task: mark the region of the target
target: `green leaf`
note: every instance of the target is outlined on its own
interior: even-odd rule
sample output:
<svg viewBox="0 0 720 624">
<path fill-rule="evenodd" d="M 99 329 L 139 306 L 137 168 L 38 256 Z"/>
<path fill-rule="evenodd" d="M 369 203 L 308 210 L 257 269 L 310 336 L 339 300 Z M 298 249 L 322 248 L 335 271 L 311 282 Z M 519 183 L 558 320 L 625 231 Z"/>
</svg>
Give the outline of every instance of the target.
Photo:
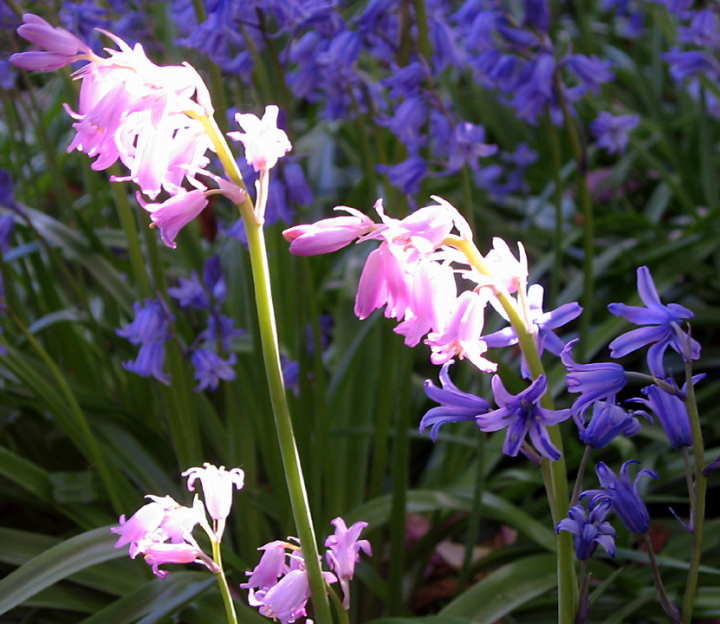
<svg viewBox="0 0 720 624">
<path fill-rule="evenodd" d="M 83 613 L 92 613 L 100 611 L 108 605 L 108 598 L 95 592 L 82 588 L 63 584 L 51 586 L 39 592 L 24 602 L 26 606 L 60 610 L 68 610 Z"/>
<path fill-rule="evenodd" d="M 144 618 L 143 622 L 153 622 L 173 614 L 196 598 L 215 583 L 215 578 L 208 573 L 196 572 L 179 572 L 171 574 L 166 580 L 155 579 L 144 585 L 83 620 L 81 624 L 128 624 Z"/>
<path fill-rule="evenodd" d="M 556 571 L 557 565 L 555 555 L 536 555 L 509 564 L 497 570 L 467 590 L 443 609 L 440 615 L 467 617 L 477 624 L 492 624 L 518 607 L 551 589 L 557 585 Z"/>
<path fill-rule="evenodd" d="M 128 556 L 124 551 L 113 548 L 116 537 L 110 533 L 109 527 L 102 527 L 74 537 L 55 546 L 29 561 L 0 581 L 0 615 L 15 607 L 44 589 L 65 578 L 81 570 L 108 560 Z"/>
<path fill-rule="evenodd" d="M 472 620 L 461 617 L 439 616 L 426 616 L 424 617 L 411 618 L 403 617 L 387 617 L 375 619 L 366 624 L 469 624 Z"/>
</svg>

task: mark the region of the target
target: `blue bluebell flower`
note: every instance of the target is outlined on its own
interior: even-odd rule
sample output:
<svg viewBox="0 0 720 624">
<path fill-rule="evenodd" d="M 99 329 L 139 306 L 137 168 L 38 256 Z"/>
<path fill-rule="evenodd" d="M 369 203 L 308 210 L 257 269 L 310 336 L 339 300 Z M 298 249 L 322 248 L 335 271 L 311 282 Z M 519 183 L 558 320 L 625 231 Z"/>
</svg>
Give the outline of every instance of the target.
<svg viewBox="0 0 720 624">
<path fill-rule="evenodd" d="M 687 361 L 699 359 L 701 347 L 688 333 L 681 330 L 679 325 L 683 319 L 691 319 L 694 315 L 690 310 L 678 304 L 673 303 L 665 305 L 661 302 L 649 269 L 644 266 L 637 269 L 637 282 L 639 295 L 646 308 L 617 303 L 609 304 L 608 309 L 614 315 L 624 317 L 633 324 L 648 326 L 632 330 L 618 337 L 610 343 L 611 357 L 620 358 L 648 344 L 652 344 L 648 351 L 647 358 L 648 365 L 653 375 L 661 378 L 665 377 L 663 363 L 663 357 L 669 345 Z"/>
<path fill-rule="evenodd" d="M 611 506 L 611 502 L 607 500 L 599 503 L 588 513 L 582 505 L 576 505 L 569 510 L 568 517 L 560 522 L 557 526 L 556 532 L 567 531 L 575 535 L 575 545 L 576 555 L 579 560 L 587 560 L 594 554 L 598 544 L 602 545 L 610 557 L 614 558 L 616 553 L 614 539 L 616 535 L 615 530 L 609 522 L 604 520 Z"/>
<path fill-rule="evenodd" d="M 642 390 L 648 399 L 637 398 L 630 401 L 643 404 L 651 410 L 657 417 L 666 434 L 671 445 L 678 450 L 684 447 L 689 447 L 693 445 L 692 435 L 688 413 L 684 402 L 678 395 L 669 393 L 656 385 L 651 385 Z M 687 384 L 678 392 L 685 397 Z"/>
<path fill-rule="evenodd" d="M 287 162 L 283 168 L 283 175 L 285 183 L 290 199 L 298 204 L 307 206 L 313 204 L 313 195 L 307 183 L 302 167 L 297 162 Z"/>
<path fill-rule="evenodd" d="M 220 257 L 218 254 L 214 254 L 206 260 L 203 269 L 203 280 L 205 288 L 208 292 L 212 294 L 217 305 L 222 305 L 226 296 L 226 282 L 222 270 Z"/>
<path fill-rule="evenodd" d="M 435 74 L 439 74 L 449 65 L 459 68 L 463 68 L 463 61 L 462 54 L 455 42 L 457 35 L 446 22 L 437 19 L 433 21 L 430 33 L 433 49 L 433 60 L 432 65 Z"/>
<path fill-rule="evenodd" d="M 617 394 L 623 389 L 627 382 L 624 369 L 620 364 L 609 362 L 603 363 L 577 364 L 572 357 L 572 348 L 578 340 L 576 339 L 569 342 L 563 350 L 560 357 L 566 369 L 567 390 L 572 393 L 580 393 L 580 397 L 572 405 L 573 415 L 583 415 L 588 406 L 599 400 L 607 400 L 613 403 Z"/>
<path fill-rule="evenodd" d="M 430 379 L 425 381 L 425 392 L 430 399 L 440 404 L 440 406 L 430 409 L 421 420 L 419 428 L 421 432 L 431 426 L 431 439 L 436 442 L 440 427 L 446 423 L 476 420 L 479 415 L 486 414 L 490 409 L 490 404 L 485 400 L 476 396 L 459 390 L 450 380 L 448 372 L 449 366 L 455 362 L 451 360 L 442 365 L 439 377 L 443 388 L 437 388 Z"/>
<path fill-rule="evenodd" d="M 637 484 L 641 476 L 646 474 L 655 479 L 659 478 L 656 472 L 648 469 L 643 470 L 638 473 L 634 482 L 631 482 L 628 472 L 628 465 L 641 462 L 634 460 L 629 460 L 623 464 L 619 478 L 603 462 L 599 462 L 596 467 L 596 472 L 602 489 L 584 491 L 579 498 L 591 498 L 589 508 L 593 509 L 603 501 L 610 500 L 612 509 L 631 533 L 643 534 L 648 531 L 650 524 L 650 517 L 647 509 L 639 493 Z"/>
<path fill-rule="evenodd" d="M 387 173 L 391 183 L 405 194 L 411 195 L 419 192 L 421 182 L 428 176 L 428 168 L 424 159 L 419 156 L 411 156 L 410 158 L 394 166 L 380 165 L 376 165 L 376 170 L 380 173 Z"/>
<path fill-rule="evenodd" d="M 15 221 L 13 214 L 9 213 L 0 216 L 0 250 L 3 255 L 7 253 L 10 245 L 12 232 L 14 231 Z"/>
<path fill-rule="evenodd" d="M 291 390 L 296 397 L 299 396 L 299 371 L 300 373 L 299 361 L 295 360 L 291 360 L 283 354 L 280 355 L 283 379 L 285 388 Z"/>
<path fill-rule="evenodd" d="M 65 0 L 59 12 L 59 18 L 65 29 L 73 33 L 83 42 L 99 51 L 100 45 L 98 38 L 97 28 L 107 29 L 112 24 L 104 8 L 98 5 L 95 0 L 84 0 L 79 4 Z"/>
<path fill-rule="evenodd" d="M 227 360 L 223 360 L 215 352 L 202 348 L 195 351 L 191 358 L 192 363 L 196 370 L 194 377 L 199 381 L 199 385 L 195 389 L 196 393 L 206 389 L 213 391 L 217 388 L 220 379 L 231 381 L 235 379 L 236 373 L 232 367 L 236 361 L 236 357 L 234 353 L 229 356 Z"/>
<path fill-rule="evenodd" d="M 716 80 L 720 74 L 720 63 L 714 58 L 708 54 L 699 50 L 681 51 L 676 47 L 669 52 L 663 54 L 662 56 L 670 65 L 670 75 L 675 81 L 679 83 L 689 77 L 705 75 Z"/>
<path fill-rule="evenodd" d="M 10 90 L 14 88 L 16 80 L 16 73 L 13 67 L 7 59 L 0 59 L 0 88 Z"/>
<path fill-rule="evenodd" d="M 116 329 L 117 335 L 128 339 L 130 343 L 135 345 L 143 343 L 154 342 L 161 343 L 169 339 L 168 320 L 172 317 L 159 300 L 147 299 L 144 303 L 136 302 L 132 305 L 135 315 L 135 320 L 120 329 Z"/>
<path fill-rule="evenodd" d="M 162 342 L 152 341 L 142 343 L 135 361 L 130 360 L 122 363 L 123 368 L 129 371 L 144 377 L 154 377 L 166 385 L 170 385 L 169 376 L 163 372 L 165 352 Z"/>
<path fill-rule="evenodd" d="M 484 127 L 467 122 L 459 122 L 453 132 L 449 150 L 450 156 L 447 167 L 450 172 L 457 172 L 465 163 L 473 169 L 478 169 L 478 158 L 490 156 L 496 153 L 498 149 L 497 145 L 486 143 L 486 135 Z"/>
<path fill-rule="evenodd" d="M 588 57 L 582 54 L 572 54 L 565 61 L 566 66 L 577 76 L 583 86 L 587 89 L 591 90 L 596 97 L 600 94 L 599 84 L 614 80 L 614 74 L 611 70 L 612 62 L 607 59 L 603 60 L 595 56 Z"/>
<path fill-rule="evenodd" d="M 233 319 L 215 312 L 208 317 L 208 327 L 199 335 L 199 339 L 211 344 L 216 344 L 219 336 L 221 346 L 223 351 L 227 352 L 231 351 L 232 339 L 244 335 L 245 331 L 234 327 L 234 323 Z"/>
<path fill-rule="evenodd" d="M 631 437 L 638 433 L 641 428 L 641 423 L 624 409 L 610 401 L 596 401 L 593 406 L 593 414 L 590 422 L 586 427 L 582 416 L 577 422 L 581 425 L 579 438 L 587 445 L 596 449 L 603 448 L 619 435 Z"/>
<path fill-rule="evenodd" d="M 428 108 L 421 96 L 413 96 L 403 101 L 396 109 L 392 117 L 388 118 L 383 117 L 376 120 L 379 125 L 388 127 L 393 134 L 406 146 L 411 153 L 416 153 L 419 147 L 424 144 L 425 139 L 420 132 L 428 117 Z"/>
<path fill-rule="evenodd" d="M 536 29 L 542 33 L 547 33 L 550 25 L 550 14 L 547 0 L 525 0 L 525 13 L 523 23 L 524 28 L 530 27 Z"/>
<path fill-rule="evenodd" d="M 576 302 L 565 304 L 550 312 L 545 313 L 542 309 L 543 301 L 543 287 L 537 284 L 530 286 L 527 296 L 530 320 L 534 325 L 538 338 L 538 349 L 541 356 L 546 348 L 555 355 L 560 356 L 566 345 L 552 330 L 559 328 L 578 317 L 582 312 L 582 307 Z M 488 347 L 500 348 L 517 344 L 518 340 L 516 332 L 511 325 L 503 329 L 483 337 Z M 523 357 L 522 366 L 522 373 L 525 378 L 530 378 L 530 372 Z M 499 312 L 504 315 L 500 308 Z"/>
<path fill-rule="evenodd" d="M 718 31 L 718 16 L 712 9 L 708 8 L 696 12 L 689 27 L 678 27 L 677 41 L 680 43 L 688 43 L 703 47 L 717 48 L 720 44 L 720 34 Z"/>
<path fill-rule="evenodd" d="M 9 171 L 0 168 L 0 205 L 4 206 L 11 210 L 18 211 L 18 204 L 15 198 L 13 181 Z"/>
<path fill-rule="evenodd" d="M 180 278 L 178 287 L 172 287 L 167 289 L 168 294 L 175 299 L 182 308 L 189 307 L 196 309 L 209 309 L 211 304 L 209 297 L 199 279 L 196 271 L 192 269 L 190 279 Z"/>
<path fill-rule="evenodd" d="M 638 126 L 640 122 L 640 115 L 631 115 L 615 116 L 603 110 L 591 124 L 591 130 L 597 140 L 598 147 L 604 148 L 611 154 L 618 152 L 623 155 L 629 141 L 628 132 Z"/>
<path fill-rule="evenodd" d="M 549 410 L 541 407 L 540 401 L 547 388 L 546 376 L 542 375 L 531 384 L 528 388 L 517 395 L 510 394 L 505 388 L 499 376 L 495 375 L 492 380 L 493 393 L 499 409 L 487 413 L 476 418 L 478 425 L 482 431 L 489 432 L 496 431 L 507 427 L 506 439 L 503 448 L 503 453 L 513 457 L 517 455 L 528 433 L 534 446 L 541 455 L 555 461 L 562 455 L 553 444 L 546 427 L 554 425 L 565 420 L 571 416 L 571 409 Z"/>
<path fill-rule="evenodd" d="M 428 78 L 429 71 L 424 65 L 416 61 L 402 68 L 395 66 L 391 75 L 381 80 L 380 83 L 390 89 L 388 94 L 391 100 L 407 99 L 419 95 L 422 82 Z"/>
</svg>

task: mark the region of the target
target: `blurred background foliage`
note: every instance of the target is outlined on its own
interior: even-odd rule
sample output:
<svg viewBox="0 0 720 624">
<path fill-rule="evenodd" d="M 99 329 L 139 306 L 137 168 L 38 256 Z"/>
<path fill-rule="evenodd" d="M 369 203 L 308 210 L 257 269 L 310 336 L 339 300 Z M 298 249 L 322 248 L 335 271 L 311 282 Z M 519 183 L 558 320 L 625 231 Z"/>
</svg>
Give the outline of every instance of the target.
<svg viewBox="0 0 720 624">
<path fill-rule="evenodd" d="M 430 404 L 423 391 L 423 379 L 438 379 L 425 345 L 409 351 L 378 311 L 362 323 L 352 313 L 357 282 L 368 250 L 364 245 L 310 259 L 290 256 L 281 229 L 329 216 L 337 204 L 369 212 L 380 195 L 389 214 L 398 218 L 436 194 L 455 204 L 474 226 L 478 248 L 486 251 L 495 235 L 527 246 L 533 281 L 545 285 L 548 307 L 583 298 L 588 218 L 582 211 L 580 179 L 587 179 L 594 218 L 591 312 L 584 357 L 607 360 L 609 343 L 627 324 L 606 312 L 608 302 L 636 302 L 636 266 L 649 265 L 664 300 L 679 302 L 695 312 L 691 333 L 704 347 L 695 371 L 708 373 L 698 392 L 708 462 L 720 455 L 720 343 L 720 193 L 718 155 L 717 5 L 686 2 L 552 1 L 549 27 L 532 18 L 541 3 L 431 0 L 132 2 L 26 2 L 22 6 L 102 47 L 96 26 L 143 45 L 156 64 L 192 63 L 210 86 L 219 124 L 229 130 L 234 111 L 261 113 L 267 104 L 279 104 L 294 148 L 275 176 L 267 233 L 276 309 L 294 423 L 318 537 L 324 540 L 333 517 L 367 521 L 375 557 L 361 560 L 353 590 L 352 621 L 420 617 L 433 624 L 556 622 L 554 533 L 540 475 L 530 462 L 501 455 L 503 433 L 483 437 L 470 422 L 444 427 L 435 445 L 416 426 Z M 207 573 L 178 569 L 162 582 L 117 550 L 106 527 L 137 508 L 148 492 L 190 502 L 178 473 L 206 461 L 246 470 L 246 487 L 237 497 L 223 553 L 243 622 L 260 622 L 237 586 L 259 559 L 258 546 L 294 533 L 259 348 L 248 259 L 231 205 L 221 197 L 180 234 L 176 251 L 164 248 L 127 183 L 110 184 L 84 154 L 65 152 L 74 134 L 62 104 L 75 108 L 78 93 L 68 71 L 32 75 L 12 70 L 4 59 L 23 48 L 12 7 L 0 3 L 1 38 L 0 204 L 15 217 L 15 228 L 0 262 L 5 293 L 0 364 L 0 571 L 8 577 L 0 596 L 3 622 L 34 623 L 220 622 L 224 616 L 219 594 Z M 667 509 L 688 515 L 682 464 L 657 426 L 645 425 L 637 437 L 615 441 L 597 457 L 614 466 L 632 457 L 661 474 L 660 483 L 644 484 L 653 519 L 652 534 L 670 597 L 681 599 L 690 539 Z M 203 311 L 182 309 L 167 291 L 219 253 L 228 291 L 221 311 L 245 331 L 231 341 L 236 379 L 198 393 L 189 354 L 208 321 Z M 593 559 L 593 622 L 663 622 L 644 553 L 622 527 L 618 527 L 618 557 Z M 144 298 L 142 283 L 167 304 L 174 318 L 164 364 L 171 386 L 124 369 L 137 350 L 115 332 L 133 319 L 133 303 Z M 503 82 L 482 63 L 488 48 L 526 64 L 546 52 L 559 62 L 552 80 L 566 80 L 572 114 L 557 118 L 557 81 L 532 112 L 518 100 L 533 76 Z M 711 621 L 720 618 L 720 525 L 716 476 L 711 476 L 705 548 L 696 615 Z M 600 111 L 641 116 L 624 152 L 607 153 L 589 127 Z M 460 362 L 452 370 L 458 387 L 489 398 L 489 378 Z M 517 351 L 493 352 L 510 391 L 520 388 Z M 571 475 L 583 454 L 572 422 L 565 422 L 565 450 Z M 490 8 L 505 15 L 513 34 L 480 27 L 476 16 Z M 559 407 L 568 406 L 563 369 L 549 357 L 549 372 Z M 704 40 L 682 35 L 704 9 L 715 19 Z M 705 64 L 689 67 L 666 57 L 675 47 L 704 54 Z M 391 82 L 411 62 L 422 68 L 414 89 Z M 596 60 L 589 77 L 571 71 L 574 53 Z M 127 236 L 140 237 L 144 259 L 133 266 Z M 470 122 L 468 144 L 458 145 L 454 129 Z M 479 158 L 475 146 L 496 144 L 498 152 Z M 472 546 L 472 565 L 463 568 L 466 541 Z M 626 366 L 645 371 L 643 355 Z M 614 76 L 594 85 L 601 68 Z"/>
</svg>

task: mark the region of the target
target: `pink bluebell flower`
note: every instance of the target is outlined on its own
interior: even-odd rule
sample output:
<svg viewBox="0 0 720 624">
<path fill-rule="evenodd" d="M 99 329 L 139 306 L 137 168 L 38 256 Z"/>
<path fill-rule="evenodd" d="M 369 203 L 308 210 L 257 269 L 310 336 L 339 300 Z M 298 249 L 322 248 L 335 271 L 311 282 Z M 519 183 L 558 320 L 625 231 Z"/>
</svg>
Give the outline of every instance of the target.
<svg viewBox="0 0 720 624">
<path fill-rule="evenodd" d="M 13 54 L 9 60 L 15 66 L 28 71 L 51 71 L 59 69 L 74 61 L 83 59 L 93 52 L 89 47 L 69 32 L 63 29 L 53 27 L 43 19 L 33 14 L 27 13 L 23 15 L 23 24 L 17 31 L 19 35 L 28 41 L 41 47 L 45 51 L 32 51 Z"/>
<path fill-rule="evenodd" d="M 341 216 L 321 220 L 311 224 L 298 225 L 283 231 L 283 235 L 290 244 L 290 252 L 302 256 L 308 256 L 334 252 L 348 245 L 354 240 L 373 231 L 377 226 L 370 218 L 356 209 L 344 206 L 339 206 L 334 209 L 348 212 L 351 216 Z"/>
<path fill-rule="evenodd" d="M 293 148 L 285 132 L 277 127 L 277 122 L 279 110 L 277 106 L 271 105 L 266 107 L 262 119 L 251 113 L 237 114 L 235 120 L 245 132 L 232 132 L 227 135 L 234 140 L 242 142 L 245 148 L 245 156 L 248 163 L 252 165 L 255 171 L 268 170 L 275 166 L 279 158 L 283 156 Z"/>
<path fill-rule="evenodd" d="M 227 471 L 223 465 L 219 468 L 209 463 L 205 463 L 203 468 L 193 467 L 183 472 L 182 476 L 188 477 L 187 487 L 190 492 L 194 491 L 194 483 L 196 479 L 200 479 L 203 489 L 204 501 L 210 516 L 218 522 L 223 521 L 229 516 L 232 503 L 232 490 L 233 486 L 238 490 L 242 489 L 244 482 L 244 472 L 237 467 Z"/>
<path fill-rule="evenodd" d="M 587 560 L 594 554 L 598 544 L 602 545 L 610 557 L 614 559 L 616 551 L 614 540 L 616 534 L 615 530 L 609 522 L 604 520 L 612 504 L 609 500 L 598 502 L 588 513 L 582 505 L 576 505 L 569 510 L 568 517 L 560 522 L 557 526 L 556 532 L 567 531 L 575 535 L 575 545 L 576 555 L 579 560 Z"/>
<path fill-rule="evenodd" d="M 239 586 L 244 589 L 266 590 L 275 585 L 280 577 L 290 571 L 290 569 L 286 562 L 288 543 L 283 541 L 274 541 L 259 548 L 258 550 L 264 551 L 259 563 L 252 572 L 246 572 L 246 575 L 250 577 L 247 582 Z"/>
<path fill-rule="evenodd" d="M 343 590 L 343 608 L 349 609 L 350 594 L 349 587 L 349 581 L 353 579 L 355 566 L 359 559 L 359 554 L 361 550 L 368 556 L 372 556 L 371 545 L 367 540 L 359 540 L 358 538 L 362 530 L 369 525 L 365 522 L 356 522 L 349 529 L 342 518 L 338 517 L 331 522 L 336 528 L 334 535 L 329 536 L 325 542 L 325 547 L 329 549 L 326 554 L 326 558 L 330 567 L 336 574 Z"/>
<path fill-rule="evenodd" d="M 448 372 L 449 366 L 455 362 L 451 360 L 443 364 L 439 376 L 442 388 L 438 388 L 428 379 L 425 383 L 425 390 L 427 397 L 441 405 L 431 409 L 421 419 L 419 428 L 422 433 L 427 427 L 431 427 L 431 439 L 435 442 L 441 426 L 448 423 L 475 420 L 480 416 L 490 411 L 490 404 L 485 400 L 476 396 L 459 390 L 450 380 Z"/>
<path fill-rule="evenodd" d="M 701 345 L 680 328 L 680 323 L 685 319 L 692 319 L 694 315 L 690 310 L 678 304 L 673 303 L 665 305 L 661 302 L 649 269 L 645 266 L 637 268 L 637 282 L 640 298 L 646 307 L 629 306 L 622 303 L 611 303 L 608 308 L 612 314 L 623 317 L 633 324 L 644 326 L 621 335 L 610 343 L 611 357 L 620 358 L 648 344 L 652 344 L 648 351 L 647 362 L 652 374 L 660 378 L 665 378 L 663 360 L 665 352 L 669 346 L 679 353 L 685 361 L 695 360 L 700 357 Z"/>
<path fill-rule="evenodd" d="M 551 410 L 541 407 L 540 401 L 547 388 L 547 379 L 543 374 L 531 384 L 528 388 L 517 395 L 510 394 L 505 388 L 499 376 L 495 375 L 491 381 L 494 396 L 499 409 L 478 416 L 476 420 L 481 430 L 487 432 L 497 431 L 507 427 L 506 439 L 503 448 L 503 454 L 516 457 L 528 433 L 534 446 L 540 454 L 552 460 L 558 460 L 561 455 L 558 449 L 553 445 L 546 427 L 554 425 L 565 420 L 571 416 L 571 409 Z"/>
<path fill-rule="evenodd" d="M 656 472 L 648 469 L 643 470 L 638 473 L 633 484 L 628 474 L 628 465 L 641 462 L 634 460 L 629 460 L 622 465 L 619 479 L 603 462 L 599 462 L 596 467 L 596 472 L 602 489 L 584 491 L 579 498 L 591 498 L 589 506 L 590 510 L 603 501 L 610 501 L 612 509 L 631 533 L 642 534 L 647 532 L 650 526 L 650 517 L 647 509 L 639 493 L 637 485 L 641 476 L 647 475 L 657 480 L 659 478 Z"/>
</svg>

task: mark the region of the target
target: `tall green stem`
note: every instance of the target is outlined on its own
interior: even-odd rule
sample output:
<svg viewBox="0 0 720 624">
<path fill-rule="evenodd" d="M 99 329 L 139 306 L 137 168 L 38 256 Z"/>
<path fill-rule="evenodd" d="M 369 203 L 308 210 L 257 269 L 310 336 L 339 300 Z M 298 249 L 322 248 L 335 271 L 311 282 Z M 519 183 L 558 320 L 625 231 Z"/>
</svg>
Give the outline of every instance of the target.
<svg viewBox="0 0 720 624">
<path fill-rule="evenodd" d="M 222 564 L 220 544 L 212 540 L 213 559 L 220 571 L 215 575 L 220 589 L 228 621 L 228 624 L 237 624 L 237 618 L 232 598 Z"/>
<path fill-rule="evenodd" d="M 695 464 L 695 482 L 694 493 L 695 507 L 692 511 L 692 545 L 690 565 L 682 609 L 682 624 L 689 624 L 691 620 L 697 585 L 702 546 L 705 512 L 707 481 L 703 473 L 704 465 L 704 445 L 693 384 L 691 363 L 686 360 L 685 367 L 687 386 L 687 392 L 685 403 L 691 426 Z"/>
<path fill-rule="evenodd" d="M 280 359 L 268 264 L 262 227 L 255 221 L 253 214 L 241 211 L 246 226 L 263 354 L 278 438 L 296 526 L 306 564 L 316 620 L 321 624 L 332 624 L 332 617 L 318 557 L 318 552 L 300 460 L 294 437 L 290 413 L 286 397 Z"/>
</svg>

